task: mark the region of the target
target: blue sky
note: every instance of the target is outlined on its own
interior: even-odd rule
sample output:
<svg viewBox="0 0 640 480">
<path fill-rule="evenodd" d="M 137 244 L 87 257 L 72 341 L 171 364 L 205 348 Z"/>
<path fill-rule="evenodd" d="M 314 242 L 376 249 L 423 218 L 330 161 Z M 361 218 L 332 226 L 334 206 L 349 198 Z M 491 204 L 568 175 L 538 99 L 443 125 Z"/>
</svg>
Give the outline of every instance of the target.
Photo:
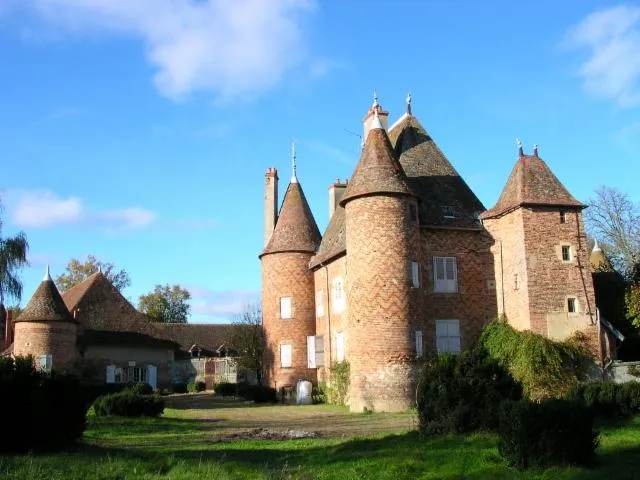
<svg viewBox="0 0 640 480">
<path fill-rule="evenodd" d="M 640 145 L 640 4 L 601 1 L 562 2 L 458 1 L 166 0 L 2 0 L 0 7 L 0 186 L 4 208 L 4 236 L 23 230 L 29 237 L 31 266 L 23 271 L 25 305 L 49 264 L 54 275 L 61 273 L 68 260 L 92 254 L 129 271 L 133 284 L 123 293 L 134 301 L 159 283 L 180 284 L 193 291 L 192 322 L 226 321 L 259 294 L 264 170 L 271 165 L 280 169 L 281 196 L 290 177 L 290 140 L 297 139 L 298 176 L 322 231 L 328 222 L 327 186 L 337 178 L 350 177 L 358 158 L 360 123 L 376 91 L 392 122 L 405 111 L 404 96 L 411 91 L 415 114 L 488 209 L 494 204 L 516 160 L 516 136 L 529 152 L 535 142 L 551 168 L 577 198 L 585 202 L 599 185 L 616 186 L 637 201 Z"/>
</svg>

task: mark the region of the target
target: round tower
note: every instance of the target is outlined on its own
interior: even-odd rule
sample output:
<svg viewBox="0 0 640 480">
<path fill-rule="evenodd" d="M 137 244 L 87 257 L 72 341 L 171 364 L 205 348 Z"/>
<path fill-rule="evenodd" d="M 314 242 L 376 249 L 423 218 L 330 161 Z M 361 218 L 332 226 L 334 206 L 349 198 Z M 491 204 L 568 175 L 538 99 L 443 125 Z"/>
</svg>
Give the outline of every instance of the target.
<svg viewBox="0 0 640 480">
<path fill-rule="evenodd" d="M 309 268 L 309 263 L 320 242 L 320 233 L 295 173 L 295 152 L 293 158 L 293 175 L 286 192 L 274 230 L 260 256 L 262 267 L 262 303 L 263 325 L 267 348 L 265 360 L 267 383 L 281 392 L 281 388 L 294 388 L 298 380 L 304 379 L 315 381 L 317 369 L 308 367 L 307 337 L 315 335 L 315 302 L 313 273 Z M 267 174 L 267 189 L 273 188 L 273 180 L 277 181 L 277 177 L 271 169 Z M 266 222 L 273 216 L 268 212 Z"/>
<path fill-rule="evenodd" d="M 347 280 L 347 300 L 349 320 L 349 356 L 351 377 L 349 397 L 350 410 L 359 412 L 365 407 L 373 410 L 390 411 L 404 410 L 414 404 L 415 366 L 416 354 L 413 337 L 412 271 L 419 233 L 417 214 L 417 198 L 410 190 L 406 177 L 380 120 L 376 103 L 365 119 L 366 141 L 357 167 L 340 203 L 345 209 L 346 220 Z"/>
<path fill-rule="evenodd" d="M 16 356 L 23 356 L 32 355 L 38 365 L 45 369 L 66 370 L 72 368 L 76 355 L 77 323 L 68 310 L 49 273 L 49 269 L 47 266 L 47 273 L 26 307 L 14 322 L 15 329 L 13 353 Z"/>
</svg>

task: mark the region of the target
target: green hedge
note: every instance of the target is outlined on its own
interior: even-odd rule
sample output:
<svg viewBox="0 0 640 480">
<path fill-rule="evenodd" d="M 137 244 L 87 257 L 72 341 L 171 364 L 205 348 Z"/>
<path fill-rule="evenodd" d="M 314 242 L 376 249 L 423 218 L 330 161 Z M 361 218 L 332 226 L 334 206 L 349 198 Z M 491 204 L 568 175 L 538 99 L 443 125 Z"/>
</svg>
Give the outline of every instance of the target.
<svg viewBox="0 0 640 480">
<path fill-rule="evenodd" d="M 624 383 L 604 382 L 594 382 L 580 385 L 575 387 L 569 391 L 566 398 L 570 400 L 582 402 L 588 407 L 592 409 L 594 414 L 598 417 L 603 418 L 615 418 L 626 417 L 640 412 L 640 383 L 632 381 Z"/>
<path fill-rule="evenodd" d="M 220 382 L 222 383 L 215 384 L 213 388 L 216 395 L 225 396 L 236 396 L 238 389 L 238 384 L 231 383 L 227 382 Z"/>
<path fill-rule="evenodd" d="M 187 386 L 187 391 L 190 393 L 202 392 L 206 390 L 206 387 L 205 382 L 201 381 L 196 381 L 198 382 L 190 382 Z"/>
<path fill-rule="evenodd" d="M 538 403 L 527 401 L 505 402 L 500 406 L 499 437 L 499 451 L 508 464 L 519 469 L 567 464 L 588 466 L 594 462 L 596 449 L 598 445 L 598 434 L 593 427 L 593 415 L 590 409 L 581 403 L 555 399 L 551 399 Z"/>
<path fill-rule="evenodd" d="M 100 397 L 94 402 L 93 407 L 94 411 L 97 416 L 114 416 L 137 417 L 145 416 L 152 417 L 156 417 L 162 414 L 164 410 L 164 400 L 158 395 L 146 395 L 135 393 L 128 391 L 106 395 Z"/>
<path fill-rule="evenodd" d="M 457 355 L 441 355 L 427 360 L 422 370 L 418 386 L 418 412 L 421 432 L 428 434 L 450 432 L 466 432 L 483 429 L 488 430 L 498 428 L 498 405 L 505 400 L 516 400 L 522 398 L 522 389 L 505 369 L 489 357 L 483 349 L 477 348 Z"/>
<path fill-rule="evenodd" d="M 171 387 L 171 392 L 177 394 L 188 393 L 188 388 L 187 383 L 173 383 Z"/>
</svg>

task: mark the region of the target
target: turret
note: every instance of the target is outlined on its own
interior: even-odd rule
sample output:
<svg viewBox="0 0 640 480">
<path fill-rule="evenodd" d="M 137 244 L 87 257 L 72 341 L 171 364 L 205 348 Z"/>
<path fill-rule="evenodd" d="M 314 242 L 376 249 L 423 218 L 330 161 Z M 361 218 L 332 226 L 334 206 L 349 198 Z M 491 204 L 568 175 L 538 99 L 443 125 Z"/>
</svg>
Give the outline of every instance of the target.
<svg viewBox="0 0 640 480">
<path fill-rule="evenodd" d="M 262 267 L 262 301 L 263 323 L 267 347 L 265 362 L 267 366 L 266 377 L 267 383 L 281 392 L 281 388 L 294 388 L 299 379 L 316 380 L 316 370 L 308 368 L 307 353 L 307 337 L 315 335 L 315 307 L 313 274 L 309 269 L 309 261 L 316 251 L 320 241 L 320 233 L 295 172 L 295 151 L 292 156 L 293 164 L 293 175 L 286 191 L 275 228 L 266 246 L 260 255 Z"/>
<path fill-rule="evenodd" d="M 49 273 L 49 267 L 38 288 L 25 308 L 14 322 L 14 341 L 13 354 L 17 356 L 32 355 L 39 367 L 48 370 L 52 368 L 59 370 L 66 370 L 72 368 L 76 354 L 77 323 L 68 310 Z"/>
<path fill-rule="evenodd" d="M 418 217 L 410 212 L 417 212 L 417 199 L 409 188 L 406 176 L 391 145 L 379 112 L 380 108 L 376 98 L 371 119 L 365 116 L 365 144 L 358 164 L 340 203 L 345 209 L 346 225 L 348 329 L 347 352 L 351 377 L 349 398 L 350 410 L 360 412 L 364 407 L 375 410 L 396 411 L 407 409 L 414 403 L 415 350 L 413 336 L 411 266 L 412 254 L 416 251 L 419 239 Z"/>
</svg>

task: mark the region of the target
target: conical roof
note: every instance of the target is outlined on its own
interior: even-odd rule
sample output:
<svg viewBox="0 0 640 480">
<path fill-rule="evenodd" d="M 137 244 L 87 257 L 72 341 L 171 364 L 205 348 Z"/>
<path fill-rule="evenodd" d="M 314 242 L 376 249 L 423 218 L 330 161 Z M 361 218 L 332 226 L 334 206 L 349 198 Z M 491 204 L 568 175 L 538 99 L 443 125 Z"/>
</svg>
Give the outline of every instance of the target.
<svg viewBox="0 0 640 480">
<path fill-rule="evenodd" d="M 581 209 L 586 207 L 571 195 L 542 159 L 535 155 L 521 155 L 513 169 L 498 201 L 494 207 L 481 215 L 482 219 L 499 216 L 520 206 L 547 206 L 570 207 Z"/>
<path fill-rule="evenodd" d="M 47 274 L 28 303 L 15 322 L 61 322 L 76 323 L 66 306 L 59 292 L 50 276 Z"/>
<path fill-rule="evenodd" d="M 411 190 L 421 199 L 420 210 L 420 221 L 422 225 L 470 228 L 480 228 L 476 216 L 486 209 L 452 165 L 415 116 L 407 112 L 393 125 L 389 133 L 389 137 L 399 158 L 400 164 L 406 173 Z"/>
<path fill-rule="evenodd" d="M 342 198 L 340 202 L 341 206 L 358 197 L 375 194 L 386 193 L 414 196 L 408 184 L 406 175 L 401 166 L 385 131 L 378 122 L 374 122 L 375 127 L 370 130 L 358 163 Z"/>
<path fill-rule="evenodd" d="M 589 259 L 590 266 L 592 271 L 595 272 L 612 271 L 611 265 L 608 259 L 600 247 L 596 238 L 593 249 L 591 252 Z"/>
<path fill-rule="evenodd" d="M 271 237 L 260 257 L 267 254 L 283 252 L 302 252 L 315 253 L 321 240 L 320 233 L 303 191 L 299 182 L 291 182 L 286 191 L 275 228 Z"/>
</svg>

